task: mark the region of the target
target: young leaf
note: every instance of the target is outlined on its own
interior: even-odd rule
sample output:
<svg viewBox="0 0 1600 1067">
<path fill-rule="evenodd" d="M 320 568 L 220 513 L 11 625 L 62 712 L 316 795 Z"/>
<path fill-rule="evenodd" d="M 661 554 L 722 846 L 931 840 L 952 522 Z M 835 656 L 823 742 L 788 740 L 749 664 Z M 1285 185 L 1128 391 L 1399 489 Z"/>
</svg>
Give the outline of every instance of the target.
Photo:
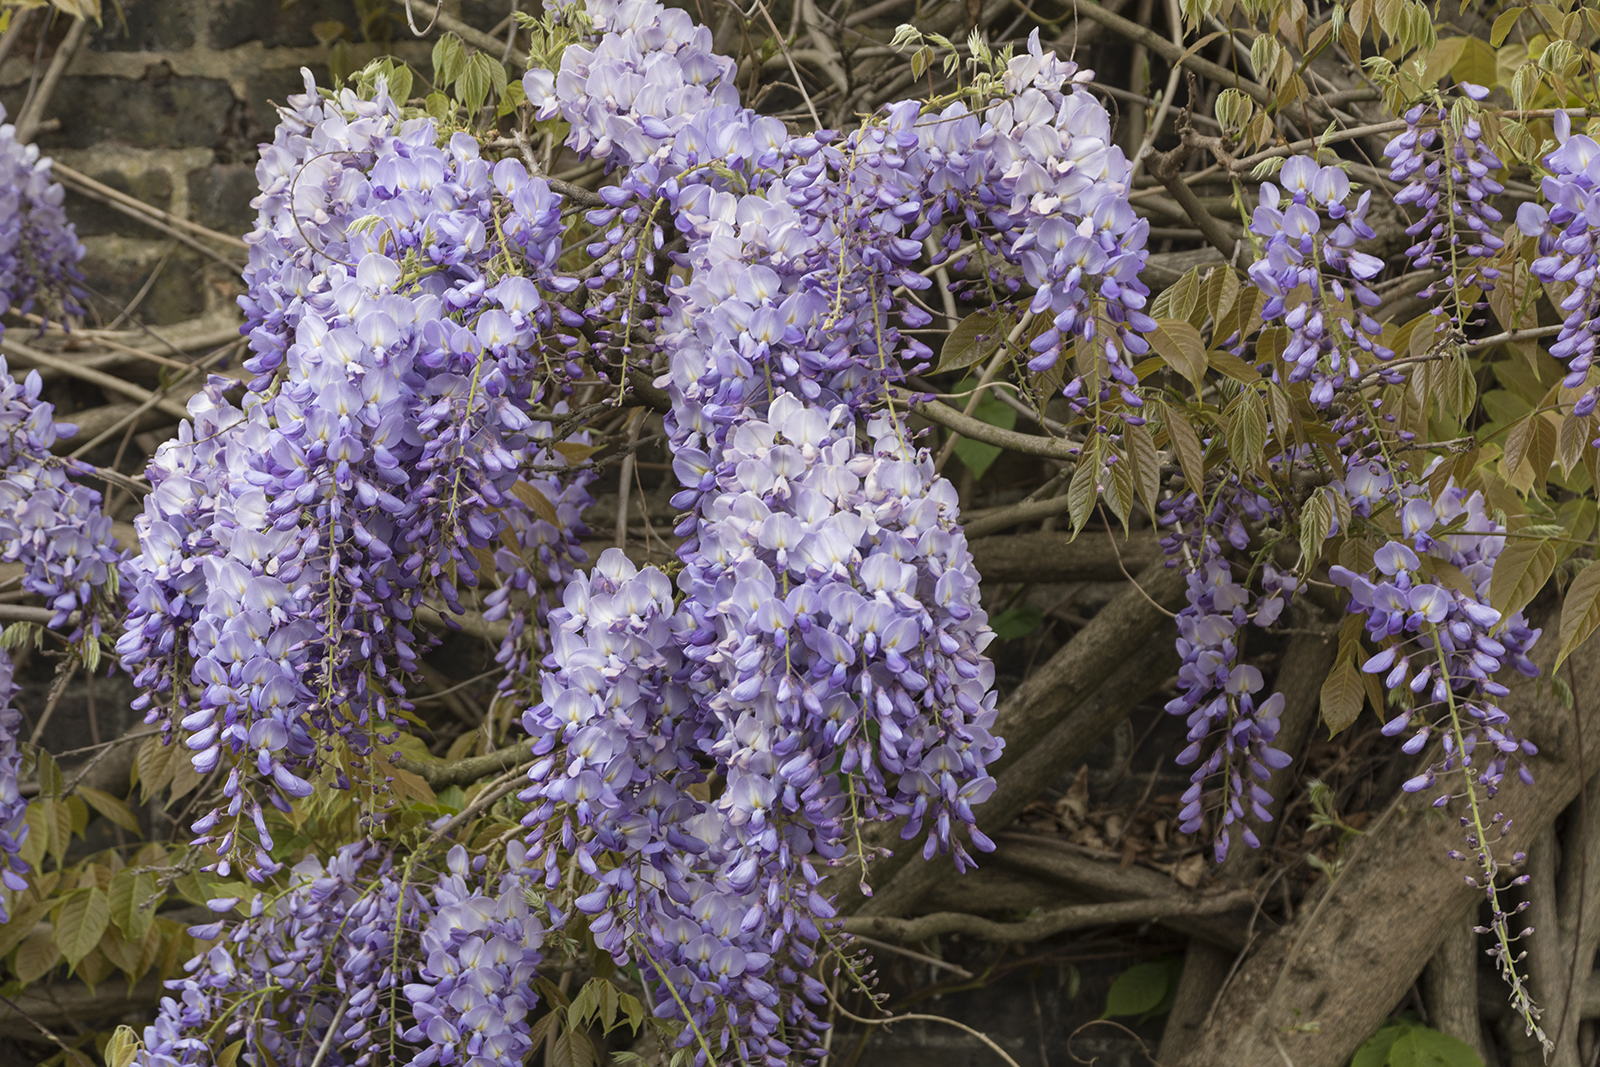
<svg viewBox="0 0 1600 1067">
<path fill-rule="evenodd" d="M 1086 444 L 1078 458 L 1077 465 L 1068 488 L 1068 506 L 1073 525 L 1074 538 L 1082 529 L 1092 512 L 1097 495 L 1097 481 L 1100 471 L 1099 439 L 1097 435 L 1091 444 Z"/>
<path fill-rule="evenodd" d="M 989 358 L 1000 348 L 1013 324 L 1010 316 L 985 309 L 974 312 L 963 319 L 946 337 L 940 352 L 940 360 L 933 373 L 964 369 Z"/>
<path fill-rule="evenodd" d="M 1167 364 L 1186 378 L 1198 392 L 1203 388 L 1207 363 L 1205 347 L 1198 330 L 1188 322 L 1172 319 L 1158 321 L 1156 330 L 1147 336 L 1151 345 Z"/>
<path fill-rule="evenodd" d="M 542 491 L 520 478 L 512 487 L 513 493 L 533 510 L 539 518 L 559 528 L 562 524 L 554 505 Z"/>
<path fill-rule="evenodd" d="M 139 833 L 141 828 L 138 819 L 121 799 L 101 790 L 86 786 L 77 786 L 76 791 L 94 810 L 130 832 Z"/>
<path fill-rule="evenodd" d="M 1496 561 L 1490 580 L 1490 605 L 1507 617 L 1520 610 L 1541 590 L 1555 567 L 1556 552 L 1548 541 L 1535 538 L 1510 538 Z"/>
<path fill-rule="evenodd" d="M 106 894 L 99 889 L 80 889 L 68 896 L 55 916 L 54 940 L 71 968 L 75 968 L 82 959 L 98 945 L 110 920 L 110 907 Z"/>
<path fill-rule="evenodd" d="M 103 1055 L 107 1067 L 130 1067 L 140 1046 L 140 1042 L 137 1032 L 127 1025 L 119 1025 L 112 1034 L 105 1047 Z"/>
<path fill-rule="evenodd" d="M 1331 738 L 1350 726 L 1357 719 L 1364 704 L 1366 692 L 1359 668 L 1351 661 L 1347 659 L 1340 661 L 1327 676 L 1320 691 L 1320 702 L 1323 719 Z"/>
<path fill-rule="evenodd" d="M 1600 625 L 1600 565 L 1591 564 L 1580 571 L 1567 590 L 1563 604 L 1560 621 L 1561 642 L 1554 670 L 1558 670 L 1567 657 L 1585 642 Z"/>
<path fill-rule="evenodd" d="M 434 71 L 434 85 L 442 92 L 455 83 L 465 69 L 466 61 L 465 47 L 461 39 L 453 33 L 446 32 L 439 38 L 432 51 L 432 63 Z"/>
</svg>

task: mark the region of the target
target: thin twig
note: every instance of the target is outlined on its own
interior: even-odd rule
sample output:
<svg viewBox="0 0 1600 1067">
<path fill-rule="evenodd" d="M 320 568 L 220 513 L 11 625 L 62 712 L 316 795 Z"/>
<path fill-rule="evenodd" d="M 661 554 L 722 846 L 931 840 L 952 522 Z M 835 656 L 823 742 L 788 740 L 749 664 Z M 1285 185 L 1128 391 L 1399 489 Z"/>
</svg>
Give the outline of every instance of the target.
<svg viewBox="0 0 1600 1067">
<path fill-rule="evenodd" d="M 791 54 L 784 34 L 780 32 L 763 0 L 754 0 L 756 6 L 762 13 L 773 34 L 775 40 L 785 57 L 795 80 L 796 87 L 804 100 L 816 128 L 821 129 L 823 124 Z"/>
<path fill-rule="evenodd" d="M 993 1051 L 1012 1067 L 1021 1067 L 1002 1048 L 985 1034 L 959 1021 L 935 1015 L 909 1013 L 876 1020 L 864 1018 L 854 1014 L 840 1004 L 830 987 L 827 992 L 834 1009 L 846 1018 L 861 1024 L 871 1026 L 885 1026 L 904 1021 L 925 1021 L 941 1023 L 955 1027 L 977 1038 Z"/>
<path fill-rule="evenodd" d="M 1186 54 L 1184 49 L 1150 30 L 1111 12 L 1091 0 L 1071 0 L 1077 13 L 1094 21 L 1130 40 L 1141 44 L 1170 63 L 1180 63 L 1198 74 L 1224 86 L 1239 89 L 1263 106 L 1270 106 L 1271 94 L 1261 85 L 1241 78 L 1238 74 L 1200 56 Z"/>
<path fill-rule="evenodd" d="M 193 235 L 241 250 L 248 251 L 248 246 L 241 238 L 217 231 L 165 211 L 95 180 L 87 175 L 57 161 L 52 164 L 52 173 L 68 183 L 109 202 L 148 216 L 170 227 L 185 231 Z M 211 249 L 204 249 L 210 254 L 215 254 Z"/>
<path fill-rule="evenodd" d="M 852 937 L 858 942 L 925 963 L 936 968 L 947 970 L 962 978 L 970 980 L 975 977 L 970 971 L 935 957 L 860 934 L 853 934 Z"/>
<path fill-rule="evenodd" d="M 25 29 L 33 14 L 33 9 L 29 8 L 12 9 L 11 20 L 4 34 L 0 36 L 0 64 L 4 63 Z"/>
<path fill-rule="evenodd" d="M 105 372 L 82 366 L 73 362 L 22 344 L 8 334 L 0 337 L 0 349 L 32 364 L 49 368 L 139 401 L 155 400 L 154 405 L 166 413 L 180 419 L 189 417 L 187 410 L 176 402 L 161 399 L 147 389 Z"/>
<path fill-rule="evenodd" d="M 965 437 L 1015 451 L 1062 460 L 1076 460 L 1080 450 L 1067 442 L 1038 435 L 1020 433 L 1003 429 L 964 414 L 947 405 L 935 402 L 917 402 L 911 407 L 914 412 Z M 909 401 L 913 394 L 891 387 L 891 396 L 903 402 Z"/>
<path fill-rule="evenodd" d="M 81 45 L 87 33 L 88 23 L 86 19 L 78 17 L 56 50 L 36 93 L 17 119 L 15 136 L 18 142 L 24 144 L 31 142 L 39 130 L 44 112 L 65 69 Z"/>
</svg>

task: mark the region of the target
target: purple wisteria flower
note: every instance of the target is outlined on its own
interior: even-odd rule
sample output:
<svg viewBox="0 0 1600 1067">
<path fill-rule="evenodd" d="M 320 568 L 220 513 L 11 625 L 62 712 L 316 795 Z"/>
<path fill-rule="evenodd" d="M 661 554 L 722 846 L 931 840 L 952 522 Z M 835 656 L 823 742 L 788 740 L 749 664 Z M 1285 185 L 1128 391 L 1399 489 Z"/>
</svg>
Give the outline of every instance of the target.
<svg viewBox="0 0 1600 1067">
<path fill-rule="evenodd" d="M 134 1062 L 141 1067 L 184 1067 L 215 1062 L 216 1051 L 241 1040 L 240 1061 L 295 1067 L 364 1067 L 380 1055 L 387 1058 L 394 992 L 418 975 L 419 929 L 434 911 L 415 885 L 398 876 L 389 851 L 369 841 L 345 845 L 325 864 L 313 856 L 296 865 L 283 892 L 253 897 L 244 919 L 221 919 L 189 929 L 197 940 L 214 943 L 185 966 L 187 977 L 170 980 L 154 1022 L 146 1028 Z M 235 897 L 210 901 L 213 910 L 226 915 L 240 903 Z"/>
<path fill-rule="evenodd" d="M 1530 201 L 1518 207 L 1517 224 L 1523 235 L 1538 237 L 1538 258 L 1530 265 L 1530 273 L 1546 285 L 1564 283 L 1573 286 L 1558 307 L 1565 315 L 1560 334 L 1548 351 L 1567 365 L 1568 373 L 1562 384 L 1567 389 L 1585 389 L 1574 405 L 1573 414 L 1582 417 L 1593 411 L 1600 396 L 1600 387 L 1589 383 L 1589 372 L 1595 360 L 1596 331 L 1600 329 L 1600 287 L 1596 283 L 1596 268 L 1600 261 L 1600 245 L 1593 220 L 1600 211 L 1600 144 L 1586 135 L 1572 133 L 1570 117 L 1559 110 L 1552 119 L 1559 146 L 1542 160 L 1547 171 L 1540 188 L 1549 207 Z"/>
<path fill-rule="evenodd" d="M 1424 214 L 1405 231 L 1417 240 L 1405 253 L 1417 269 L 1440 269 L 1445 276 L 1419 292 L 1418 299 L 1428 299 L 1442 292 L 1459 292 L 1475 287 L 1485 291 L 1492 289 L 1501 271 L 1484 260 L 1505 246 L 1495 230 L 1503 216 L 1489 201 L 1505 189 L 1491 174 L 1504 166 L 1484 141 L 1484 131 L 1478 116 L 1468 115 L 1458 130 L 1445 106 L 1417 104 L 1405 112 L 1406 129 L 1387 144 L 1384 155 L 1391 160 L 1391 180 L 1405 184 L 1395 198 L 1396 204 L 1420 206 Z M 1480 100 L 1487 91 L 1469 84 L 1464 88 L 1471 98 Z"/>
<path fill-rule="evenodd" d="M 580 557 L 574 536 L 541 529 L 527 493 L 560 496 L 520 482 L 522 471 L 552 466 L 550 421 L 536 421 L 552 359 L 561 368 L 575 339 L 562 331 L 551 297 L 577 286 L 555 272 L 561 249 L 560 199 L 518 159 L 487 160 L 467 133 L 443 136 L 432 119 L 404 119 L 382 85 L 370 101 L 349 90 L 324 99 L 307 76 L 307 93 L 294 97 L 257 169 L 262 189 L 246 278 L 251 390 L 237 409 L 214 393 L 195 401 L 195 425 L 157 455 L 140 530 L 144 550 L 129 571 L 137 604 L 118 652 L 146 689 L 147 719 L 178 725 L 201 773 L 223 768 L 224 807 L 202 816 L 193 829 L 220 854 L 220 871 L 241 860 L 252 877 L 274 870 L 262 802 L 284 809 L 324 771 L 338 784 L 343 772 L 324 766 L 319 744 L 336 735 L 359 756 L 388 743 L 418 652 L 432 640 L 413 620 L 428 597 L 460 614 L 464 590 L 480 582 L 480 556 L 510 533 L 559 580 Z M 566 501 L 569 516 L 588 499 L 583 493 Z"/>
<path fill-rule="evenodd" d="M 1177 615 L 1180 694 L 1166 705 L 1167 713 L 1186 716 L 1189 744 L 1176 758 L 1181 766 L 1196 764 L 1180 815 L 1182 833 L 1197 833 L 1204 824 L 1209 810 L 1214 808 L 1213 851 L 1218 864 L 1227 857 L 1235 823 L 1249 848 L 1261 846 L 1255 832 L 1244 822 L 1247 807 L 1260 821 L 1272 821 L 1265 806 L 1273 800 L 1263 787 L 1273 770 L 1289 765 L 1290 756 L 1272 747 L 1285 699 L 1280 692 L 1258 699 L 1264 681 L 1258 668 L 1242 662 L 1242 629 L 1275 625 L 1299 588 L 1299 580 L 1270 563 L 1263 564 L 1259 594 L 1240 581 L 1217 536 L 1224 536 L 1236 552 L 1248 548 L 1250 538 L 1244 519 L 1257 522 L 1280 513 L 1267 498 L 1234 485 L 1215 495 L 1211 512 L 1204 514 L 1198 493 L 1190 492 L 1164 502 L 1160 523 L 1170 531 L 1162 541 L 1171 564 L 1186 568 L 1188 605 Z M 1219 791 L 1213 794 L 1207 784 L 1219 780 Z"/>
<path fill-rule="evenodd" d="M 63 321 L 66 317 L 82 315 L 82 278 L 77 266 L 86 252 L 62 209 L 64 190 L 51 180 L 51 158 L 41 156 L 36 145 L 18 143 L 14 125 L 4 122 L 6 111 L 0 106 L 0 200 L 0 315 L 9 311 L 34 313 L 47 321 Z"/>
<path fill-rule="evenodd" d="M 1364 220 L 1372 192 L 1363 191 L 1353 206 L 1346 204 L 1351 191 L 1348 176 L 1337 166 L 1320 167 L 1311 156 L 1295 156 L 1285 161 L 1275 183 L 1263 181 L 1250 229 L 1265 242 L 1258 259 L 1249 266 L 1250 277 L 1268 298 L 1260 313 L 1265 321 L 1281 321 L 1291 335 L 1280 356 L 1289 366 L 1288 382 L 1311 381 L 1310 401 L 1325 408 L 1347 380 L 1361 376 L 1363 361 L 1388 360 L 1393 354 L 1378 341 L 1383 329 L 1367 310 L 1377 306 L 1379 299 L 1366 284 L 1384 268 L 1381 259 L 1356 249 L 1356 242 L 1376 236 Z M 1303 286 L 1310 294 L 1304 302 L 1289 307 L 1288 299 Z"/>
</svg>

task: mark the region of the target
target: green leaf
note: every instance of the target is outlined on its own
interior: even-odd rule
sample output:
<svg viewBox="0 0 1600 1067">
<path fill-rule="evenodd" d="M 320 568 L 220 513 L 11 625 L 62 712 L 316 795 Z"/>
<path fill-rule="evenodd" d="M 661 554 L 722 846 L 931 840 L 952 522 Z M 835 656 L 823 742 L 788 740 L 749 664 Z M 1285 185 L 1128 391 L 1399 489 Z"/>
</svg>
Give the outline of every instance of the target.
<svg viewBox="0 0 1600 1067">
<path fill-rule="evenodd" d="M 1230 454 L 1237 468 L 1242 471 L 1254 470 L 1264 462 L 1267 437 L 1267 418 L 1264 402 L 1256 388 L 1247 388 L 1242 391 L 1230 410 L 1227 439 Z"/>
<path fill-rule="evenodd" d="M 476 117 L 486 101 L 496 98 L 507 84 L 507 74 L 503 65 L 497 60 L 483 52 L 476 52 L 468 57 L 465 67 L 456 85 L 458 95 L 466 109 L 469 117 Z"/>
<path fill-rule="evenodd" d="M 106 894 L 98 888 L 77 890 L 67 897 L 56 916 L 54 934 L 55 941 L 70 967 L 74 968 L 100 941 L 110 920 L 110 905 Z"/>
<path fill-rule="evenodd" d="M 1404 1051 L 1413 1057 L 1411 1061 L 1417 1067 L 1483 1067 L 1482 1060 L 1471 1046 L 1455 1037 L 1424 1026 L 1413 1026 L 1408 1033 L 1397 1042 L 1390 1052 L 1390 1063 L 1396 1067 L 1400 1067 L 1401 1044 L 1406 1041 L 1410 1047 Z"/>
<path fill-rule="evenodd" d="M 1157 320 L 1167 319 L 1188 320 L 1199 301 L 1200 289 L 1200 267 L 1194 267 L 1180 277 L 1178 281 L 1160 293 L 1152 303 L 1148 313 Z"/>
<path fill-rule="evenodd" d="M 1074 537 L 1082 530 L 1092 511 L 1097 495 L 1097 481 L 1100 471 L 1100 437 L 1092 434 L 1091 442 L 1085 444 L 1080 454 L 1067 492 L 1069 512 L 1072 520 Z"/>
<path fill-rule="evenodd" d="M 1382 1027 L 1360 1047 L 1353 1056 L 1350 1067 L 1383 1067 L 1387 1064 L 1391 1047 L 1409 1028 L 1405 1023 Z"/>
<path fill-rule="evenodd" d="M 437 41 L 432 51 L 432 64 L 434 71 L 434 83 L 436 88 L 442 91 L 455 83 L 466 67 L 466 54 L 464 45 L 461 39 L 453 33 L 444 33 Z"/>
<path fill-rule="evenodd" d="M 142 797 L 147 800 L 171 783 L 174 771 L 174 758 L 179 757 L 182 751 L 181 746 L 163 743 L 159 734 L 146 738 L 141 744 L 135 763 Z"/>
<path fill-rule="evenodd" d="M 125 868 L 113 876 L 107 890 L 111 919 L 130 942 L 140 940 L 153 923 L 157 901 L 151 902 L 157 892 L 156 876 L 148 872 L 135 874 L 132 868 Z"/>
<path fill-rule="evenodd" d="M 1031 603 L 1025 603 L 1006 610 L 991 618 L 988 622 L 999 640 L 1008 640 L 1023 637 L 1037 629 L 1043 618 L 1042 609 Z"/>
<path fill-rule="evenodd" d="M 1358 717 L 1365 701 L 1366 690 L 1361 672 L 1354 663 L 1347 659 L 1337 664 L 1326 678 L 1320 692 L 1321 713 L 1332 738 L 1350 726 Z"/>
<path fill-rule="evenodd" d="M 1500 14 L 1495 20 L 1493 24 L 1489 41 L 1490 47 L 1499 48 L 1503 43 L 1520 18 L 1525 8 L 1519 6 L 1511 8 Z"/>
<path fill-rule="evenodd" d="M 64 779 L 57 762 L 51 754 L 43 749 L 35 749 L 36 765 L 36 778 L 39 784 L 39 795 L 47 797 L 55 797 L 60 795 L 64 787 Z"/>
<path fill-rule="evenodd" d="M 520 80 L 510 80 L 501 94 L 499 105 L 496 110 L 497 118 L 510 114 L 527 101 L 526 92 Z"/>
<path fill-rule="evenodd" d="M 1147 335 L 1147 339 L 1162 359 L 1191 383 L 1197 392 L 1203 388 L 1207 362 L 1205 347 L 1198 330 L 1188 322 L 1174 319 L 1157 321 L 1157 330 Z"/>
<path fill-rule="evenodd" d="M 1512 615 L 1528 604 L 1543 587 L 1553 570 L 1556 562 L 1556 551 L 1548 541 L 1530 538 L 1508 538 L 1507 543 L 1496 561 L 1490 580 L 1490 604 L 1504 616 Z"/>
<path fill-rule="evenodd" d="M 104 1048 L 103 1056 L 107 1067 L 130 1067 L 140 1046 L 140 1040 L 135 1030 L 125 1025 L 118 1025 Z"/>
<path fill-rule="evenodd" d="M 104 791 L 86 786 L 79 786 L 76 790 L 77 795 L 81 796 L 89 806 L 124 829 L 138 834 L 141 829 L 138 819 L 128 808 L 124 801 Z"/>
<path fill-rule="evenodd" d="M 1157 501 L 1160 491 L 1160 456 L 1148 427 L 1124 426 L 1124 441 L 1127 451 L 1127 462 L 1135 491 L 1145 506 L 1148 516 L 1157 516 Z"/>
<path fill-rule="evenodd" d="M 1332 492 L 1326 487 L 1318 487 L 1302 510 L 1299 538 L 1299 544 L 1305 561 L 1309 563 L 1321 559 L 1324 544 L 1334 528 L 1335 509 L 1331 500 Z"/>
<path fill-rule="evenodd" d="M 1185 413 L 1168 405 L 1162 404 L 1163 425 L 1167 432 L 1170 443 L 1180 463 L 1187 487 L 1197 493 L 1202 489 L 1204 481 L 1204 449 L 1199 436 L 1186 418 Z"/>
<path fill-rule="evenodd" d="M 933 373 L 964 369 L 989 358 L 1001 347 L 1014 323 L 1010 315 L 989 310 L 979 310 L 967 316 L 946 336 L 940 352 L 940 360 Z"/>
<path fill-rule="evenodd" d="M 36 930 L 23 940 L 17 949 L 12 968 L 23 983 L 31 983 L 52 972 L 61 960 L 61 952 L 55 942 L 51 930 Z"/>
<path fill-rule="evenodd" d="M 1107 994 L 1107 1004 L 1101 1018 L 1132 1015 L 1143 1015 L 1157 1010 L 1167 998 L 1169 991 L 1175 987 L 1175 969 L 1173 960 L 1162 960 L 1137 965 L 1126 970 L 1114 980 Z"/>
<path fill-rule="evenodd" d="M 644 1010 L 640 1001 L 629 993 L 622 993 L 619 998 L 622 1011 L 632 1029 L 637 1032 L 643 1024 L 644 1018 Z"/>
<path fill-rule="evenodd" d="M 1558 670 L 1571 653 L 1583 644 L 1600 625 L 1600 565 L 1591 564 L 1578 573 L 1566 593 L 1563 603 L 1560 621 L 1561 642 L 1554 670 Z"/>
<path fill-rule="evenodd" d="M 0 959 L 5 956 L 33 931 L 38 922 L 43 919 L 56 902 L 52 898 L 43 901 L 39 901 L 20 910 L 13 908 L 9 920 L 0 926 Z"/>
</svg>

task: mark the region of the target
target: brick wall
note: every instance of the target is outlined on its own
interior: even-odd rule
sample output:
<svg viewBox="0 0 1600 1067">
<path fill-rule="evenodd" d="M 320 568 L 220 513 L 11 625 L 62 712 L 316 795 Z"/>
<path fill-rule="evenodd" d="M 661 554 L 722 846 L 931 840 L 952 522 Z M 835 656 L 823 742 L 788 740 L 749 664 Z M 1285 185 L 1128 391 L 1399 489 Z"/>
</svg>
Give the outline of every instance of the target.
<svg viewBox="0 0 1600 1067">
<path fill-rule="evenodd" d="M 72 59 L 50 100 L 37 141 L 44 152 L 124 193 L 219 231 L 241 235 L 253 225 L 257 144 L 270 139 L 278 118 L 273 104 L 302 89 L 302 66 L 328 85 L 330 49 L 322 42 L 342 28 L 346 64 L 358 68 L 377 54 L 394 53 L 426 76 L 431 43 L 412 37 L 401 3 L 366 0 L 120 0 L 125 22 L 107 0 L 105 20 Z M 95 311 L 107 320 L 150 283 L 137 311 L 147 325 L 234 317 L 239 281 L 195 252 L 95 201 L 69 195 L 68 209 L 88 249 L 85 278 L 98 295 Z M 39 42 L 44 19 L 38 14 L 0 69 L 0 101 L 14 119 L 38 70 L 42 72 L 67 27 L 60 17 Z M 445 9 L 487 31 L 510 12 L 509 0 L 456 0 Z M 431 11 L 431 0 L 418 0 L 417 6 Z"/>
</svg>

